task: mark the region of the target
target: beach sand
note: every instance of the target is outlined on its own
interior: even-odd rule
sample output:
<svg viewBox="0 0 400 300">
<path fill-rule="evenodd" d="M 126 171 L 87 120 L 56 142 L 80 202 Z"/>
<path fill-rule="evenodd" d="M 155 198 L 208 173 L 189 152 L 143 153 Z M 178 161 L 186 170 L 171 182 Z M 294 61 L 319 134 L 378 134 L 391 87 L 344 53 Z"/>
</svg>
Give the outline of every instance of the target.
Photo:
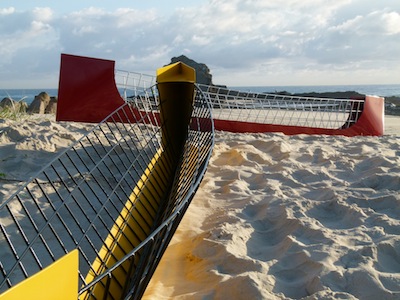
<svg viewBox="0 0 400 300">
<path fill-rule="evenodd" d="M 381 137 L 354 137 L 310 135 L 286 136 L 282 134 L 236 134 L 217 132 L 213 154 L 203 182 L 162 259 L 143 298 L 150 299 L 400 299 L 400 117 L 386 116 L 386 134 Z M 94 125 L 88 124 L 54 122 L 54 116 L 33 116 L 23 121 L 0 120 L 0 204 L 21 184 L 45 165 L 61 150 L 69 146 Z"/>
<path fill-rule="evenodd" d="M 400 117 L 387 116 L 385 136 L 377 137 L 311 136 L 306 135 L 288 136 L 281 134 L 241 134 L 217 133 L 214 151 L 204 180 L 161 261 L 148 287 L 143 299 L 400 299 Z"/>
</svg>

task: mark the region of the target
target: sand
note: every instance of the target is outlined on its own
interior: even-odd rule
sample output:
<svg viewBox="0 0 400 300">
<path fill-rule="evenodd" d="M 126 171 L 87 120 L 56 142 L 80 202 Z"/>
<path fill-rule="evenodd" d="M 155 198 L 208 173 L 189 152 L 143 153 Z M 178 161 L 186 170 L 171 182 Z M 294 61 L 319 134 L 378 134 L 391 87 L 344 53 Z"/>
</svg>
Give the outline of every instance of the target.
<svg viewBox="0 0 400 300">
<path fill-rule="evenodd" d="M 353 137 L 309 135 L 287 136 L 280 134 L 234 134 L 217 132 L 215 148 L 205 177 L 147 289 L 144 299 L 400 299 L 400 117 L 387 116 L 385 124 L 387 133 L 381 137 Z M 0 203 L 23 182 L 33 175 L 62 149 L 70 145 L 91 128 L 90 124 L 56 123 L 53 116 L 37 116 L 23 121 L 0 120 Z"/>
<path fill-rule="evenodd" d="M 0 203 L 9 196 L 12 191 L 15 191 L 17 186 L 24 183 L 38 172 L 55 157 L 58 153 L 71 145 L 92 128 L 93 124 L 85 124 L 62 122 L 55 122 L 55 115 L 45 115 L 35 114 L 16 120 L 0 119 Z"/>
</svg>

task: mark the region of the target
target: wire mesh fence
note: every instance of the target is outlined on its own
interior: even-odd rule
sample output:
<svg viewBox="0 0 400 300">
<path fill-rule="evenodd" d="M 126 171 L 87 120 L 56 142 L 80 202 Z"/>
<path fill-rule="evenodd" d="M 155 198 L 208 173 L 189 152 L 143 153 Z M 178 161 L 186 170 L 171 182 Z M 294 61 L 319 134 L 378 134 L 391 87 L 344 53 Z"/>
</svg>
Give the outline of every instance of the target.
<svg viewBox="0 0 400 300">
<path fill-rule="evenodd" d="M 0 203 L 0 293 L 38 272 L 74 249 L 78 249 L 80 258 L 79 277 L 79 299 L 135 299 L 141 296 L 204 175 L 213 144 L 213 117 L 217 119 L 257 123 L 326 128 L 348 128 L 357 121 L 363 110 L 364 100 L 313 98 L 234 91 L 213 86 L 197 85 L 195 89 L 193 108 L 182 152 L 173 148 L 164 131 L 167 120 L 160 117 L 158 93 L 154 77 L 131 72 L 116 71 L 116 81 L 118 88 L 126 103 L 114 112 L 66 151 L 59 155 L 8 199 Z"/>
<path fill-rule="evenodd" d="M 356 123 L 363 110 L 364 100 L 357 99 L 337 99 L 327 98 L 305 97 L 286 95 L 259 93 L 237 91 L 215 86 L 199 85 L 199 88 L 204 92 L 211 104 L 214 118 L 221 120 L 249 122 L 255 123 L 281 125 L 335 129 L 344 129 L 349 127 Z"/>
<path fill-rule="evenodd" d="M 260 93 L 240 91 L 211 85 L 198 84 L 198 86 L 210 102 L 213 114 L 213 118 L 221 120 L 249 122 L 255 123 L 319 128 L 334 129 L 345 129 L 350 127 L 357 122 L 364 108 L 365 99 L 343 99 L 312 97 L 304 97 L 289 95 L 285 95 L 266 93 Z M 155 82 L 155 77 L 153 76 L 121 71 L 116 71 L 116 78 L 129 78 L 129 80 L 116 80 L 121 91 L 123 90 L 122 96 L 129 101 L 132 98 L 126 95 L 135 95 L 137 89 L 136 84 L 140 82 L 139 86 L 148 86 L 148 84 Z M 144 109 L 151 109 L 152 107 L 147 101 L 147 107 Z M 153 106 L 156 104 L 153 100 Z"/>
<path fill-rule="evenodd" d="M 79 299 L 133 299 L 141 296 L 148 282 L 202 179 L 212 150 L 214 136 L 210 107 L 201 91 L 196 89 L 194 104 L 183 152 L 179 154 L 171 151 L 168 139 L 162 138 L 162 127 L 158 111 L 153 103 L 158 101 L 157 89 L 152 87 L 133 96 L 131 100 L 117 110 L 67 150 L 57 157 L 9 198 L 0 204 L 0 293 L 31 276 L 74 249 L 79 249 Z"/>
</svg>

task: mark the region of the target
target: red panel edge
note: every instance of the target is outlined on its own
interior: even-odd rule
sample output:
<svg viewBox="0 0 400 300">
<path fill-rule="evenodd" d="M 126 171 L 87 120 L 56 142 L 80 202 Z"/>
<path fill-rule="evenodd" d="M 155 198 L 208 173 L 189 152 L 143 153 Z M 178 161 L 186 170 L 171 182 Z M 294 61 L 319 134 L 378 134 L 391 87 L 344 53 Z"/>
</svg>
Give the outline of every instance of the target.
<svg viewBox="0 0 400 300">
<path fill-rule="evenodd" d="M 111 113 L 124 104 L 125 102 L 121 97 L 115 83 L 115 61 L 65 54 L 61 54 L 60 72 L 58 94 L 58 100 L 56 118 L 57 121 L 71 121 L 80 122 L 99 123 Z"/>
</svg>

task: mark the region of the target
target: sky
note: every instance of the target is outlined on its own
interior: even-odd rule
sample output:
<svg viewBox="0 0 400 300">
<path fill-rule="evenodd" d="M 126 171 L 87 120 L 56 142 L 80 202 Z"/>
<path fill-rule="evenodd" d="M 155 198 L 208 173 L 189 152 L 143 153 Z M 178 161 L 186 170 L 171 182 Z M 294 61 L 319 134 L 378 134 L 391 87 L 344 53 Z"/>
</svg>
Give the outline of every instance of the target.
<svg viewBox="0 0 400 300">
<path fill-rule="evenodd" d="M 63 53 L 115 60 L 117 69 L 155 75 L 156 69 L 170 63 L 172 57 L 183 55 L 208 66 L 213 77 L 213 83 L 234 86 L 340 85 L 363 84 L 400 84 L 400 1 L 394 0 L 194 0 L 145 1 L 125 0 L 85 0 L 53 1 L 0 0 L 0 88 L 56 88 L 58 84 L 60 57 Z"/>
</svg>

